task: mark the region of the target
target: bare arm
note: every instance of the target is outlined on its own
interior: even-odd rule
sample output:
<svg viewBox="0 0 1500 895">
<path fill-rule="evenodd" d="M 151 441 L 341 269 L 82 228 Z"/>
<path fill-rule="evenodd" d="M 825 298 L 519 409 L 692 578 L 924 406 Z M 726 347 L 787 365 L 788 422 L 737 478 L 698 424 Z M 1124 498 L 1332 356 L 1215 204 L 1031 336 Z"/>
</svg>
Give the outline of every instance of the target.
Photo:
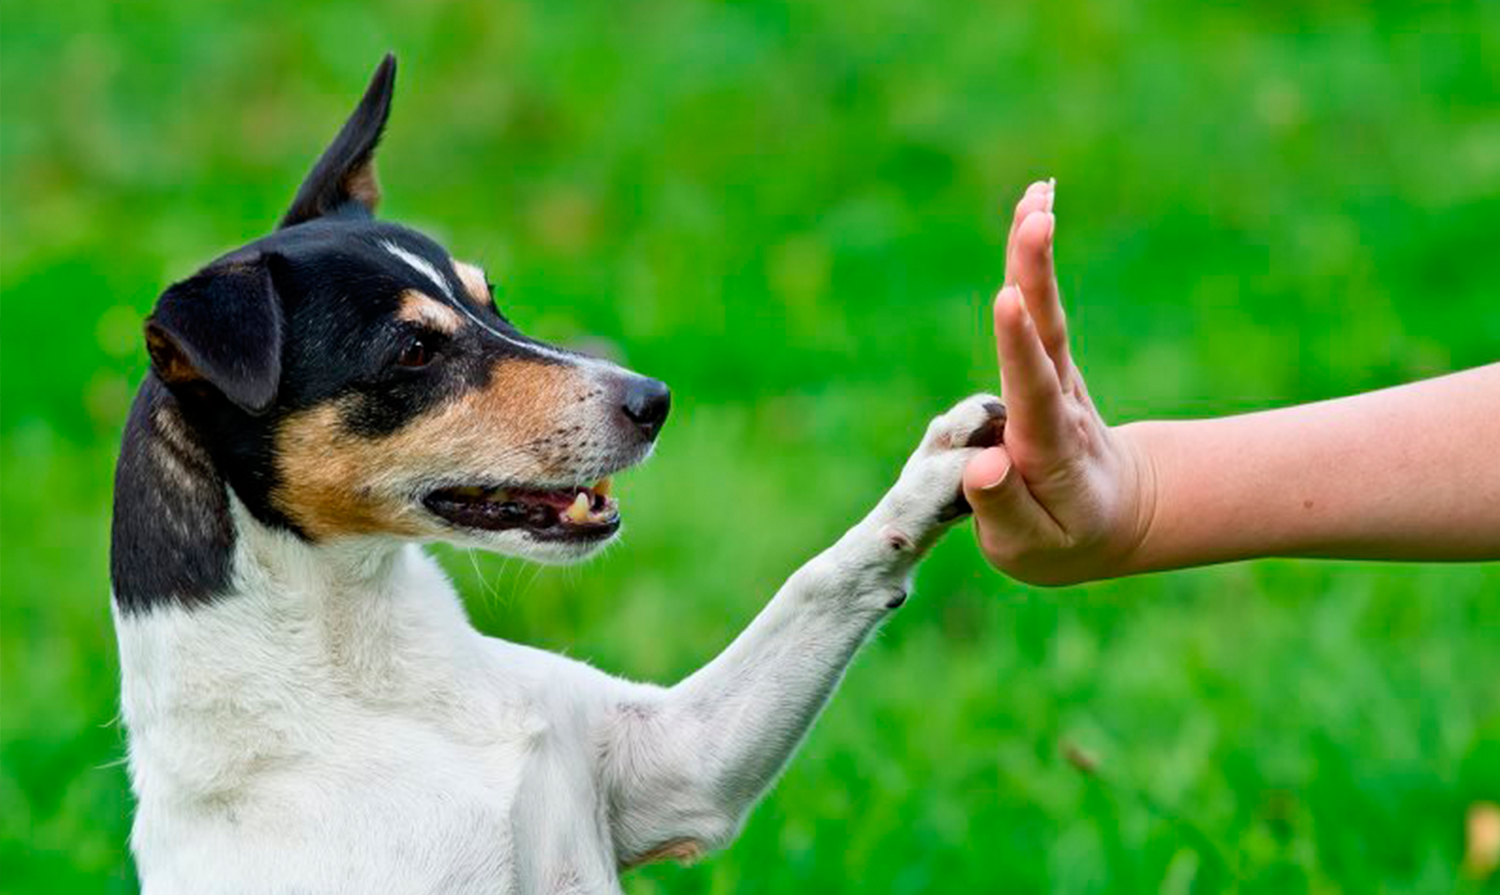
<svg viewBox="0 0 1500 895">
<path fill-rule="evenodd" d="M 1263 556 L 1287 555 L 1400 560 L 1476 560 L 1500 558 L 1500 363 L 1468 371 L 1352 397 L 1246 415 L 1197 421 L 1137 423 L 1117 430 L 1149 461 L 1152 511 L 1140 545 L 1129 558 L 1125 573 Z"/>
<path fill-rule="evenodd" d="M 1005 446 L 981 452 L 965 471 L 965 492 L 974 507 L 981 548 L 996 568 L 1033 583 L 1063 584 L 1141 572 L 1273 555 L 1424 560 L 1500 559 L 1500 364 L 1368 394 L 1244 416 L 1186 422 L 1145 422 L 1113 428 L 1102 421 L 1070 353 L 1065 320 L 1053 268 L 1054 186 L 1035 183 L 1018 204 L 1007 249 L 1006 283 L 995 303 L 995 327 L 1004 395 L 1010 412 Z"/>
</svg>

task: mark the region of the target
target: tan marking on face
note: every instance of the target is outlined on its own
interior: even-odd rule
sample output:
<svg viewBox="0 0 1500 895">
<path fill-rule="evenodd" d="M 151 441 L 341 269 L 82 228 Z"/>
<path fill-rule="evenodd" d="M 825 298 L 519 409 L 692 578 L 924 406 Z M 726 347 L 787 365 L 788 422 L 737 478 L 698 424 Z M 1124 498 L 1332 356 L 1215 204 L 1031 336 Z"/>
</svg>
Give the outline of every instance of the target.
<svg viewBox="0 0 1500 895">
<path fill-rule="evenodd" d="M 567 414 L 589 387 L 575 368 L 508 359 L 497 364 L 486 387 L 463 393 L 416 418 L 392 435 L 372 439 L 347 432 L 342 424 L 344 405 L 327 404 L 293 415 L 281 424 L 276 440 L 279 484 L 272 494 L 273 503 L 314 540 L 353 534 L 388 533 L 406 537 L 439 536 L 447 530 L 416 504 L 411 489 L 436 480 L 472 476 L 478 484 L 496 480 L 536 481 L 566 476 L 568 457 L 558 446 L 564 442 Z"/>
<path fill-rule="evenodd" d="M 345 433 L 340 405 L 328 404 L 291 416 L 277 431 L 277 464 L 281 482 L 271 495 L 272 501 L 312 538 L 321 539 L 339 535 L 385 532 L 416 537 L 422 530 L 404 517 L 408 514 L 390 496 L 378 493 L 372 486 L 381 473 L 380 464 L 396 460 L 378 444 Z"/>
<path fill-rule="evenodd" d="M 462 318 L 449 306 L 418 290 L 408 289 L 401 294 L 397 318 L 404 321 L 421 324 L 443 333 L 451 334 L 457 331 L 463 323 Z"/>
<path fill-rule="evenodd" d="M 481 307 L 488 307 L 493 303 L 484 271 L 476 265 L 460 261 L 454 261 L 454 268 L 467 295 L 475 304 Z"/>
</svg>

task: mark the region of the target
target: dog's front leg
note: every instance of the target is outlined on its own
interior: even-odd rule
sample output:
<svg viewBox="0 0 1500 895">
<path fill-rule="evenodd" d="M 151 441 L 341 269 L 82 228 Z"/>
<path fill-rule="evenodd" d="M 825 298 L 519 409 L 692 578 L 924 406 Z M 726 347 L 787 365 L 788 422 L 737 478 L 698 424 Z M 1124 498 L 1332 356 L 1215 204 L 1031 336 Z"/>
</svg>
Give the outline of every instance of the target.
<svg viewBox="0 0 1500 895">
<path fill-rule="evenodd" d="M 715 660 L 671 689 L 643 688 L 611 707 L 602 742 L 603 777 L 617 856 L 625 867 L 663 858 L 692 859 L 704 851 L 728 844 L 751 806 L 775 778 L 838 683 L 851 658 L 877 625 L 906 600 L 913 567 L 946 527 L 966 512 L 959 488 L 964 464 L 977 449 L 997 442 L 1003 425 L 1004 410 L 995 398 L 979 394 L 934 420 L 897 482 L 871 512 L 833 545 L 794 573 L 749 627 Z"/>
</svg>

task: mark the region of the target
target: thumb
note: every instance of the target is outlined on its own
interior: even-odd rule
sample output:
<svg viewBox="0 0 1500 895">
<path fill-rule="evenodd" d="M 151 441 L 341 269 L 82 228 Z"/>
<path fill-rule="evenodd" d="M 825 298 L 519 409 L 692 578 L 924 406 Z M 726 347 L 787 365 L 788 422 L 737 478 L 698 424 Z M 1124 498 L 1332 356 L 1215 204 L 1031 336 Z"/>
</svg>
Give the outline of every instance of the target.
<svg viewBox="0 0 1500 895">
<path fill-rule="evenodd" d="M 1056 525 L 1033 496 L 1005 448 L 1001 446 L 985 449 L 973 457 L 966 466 L 963 477 L 963 492 L 973 510 L 981 548 L 992 564 L 1002 566 L 1006 559 L 1039 547 L 1050 541 L 1049 533 Z"/>
</svg>

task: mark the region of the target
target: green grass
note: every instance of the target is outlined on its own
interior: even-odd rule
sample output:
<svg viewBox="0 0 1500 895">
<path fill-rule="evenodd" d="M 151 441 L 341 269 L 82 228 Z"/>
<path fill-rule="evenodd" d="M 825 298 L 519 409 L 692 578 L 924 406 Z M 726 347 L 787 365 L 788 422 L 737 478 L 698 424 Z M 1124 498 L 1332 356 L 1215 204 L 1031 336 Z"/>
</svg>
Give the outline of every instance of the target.
<svg viewBox="0 0 1500 895">
<path fill-rule="evenodd" d="M 928 417 L 965 393 L 996 386 L 985 323 L 1009 206 L 1031 178 L 1059 178 L 1059 257 L 1080 359 L 1110 419 L 1223 413 L 1335 395 L 1494 360 L 1500 340 L 1500 5 L 1308 3 L 1249 9 L 1073 0 L 1007 5 L 906 0 L 584 3 L 203 3 L 4 0 L 0 36 L 0 290 L 0 505 L 3 509 L 0 887 L 49 893 L 134 891 L 126 849 L 130 806 L 116 714 L 117 662 L 108 609 L 106 535 L 113 453 L 129 395 L 145 369 L 138 322 L 167 283 L 268 228 L 388 47 L 403 63 L 392 125 L 381 158 L 387 215 L 417 224 L 491 267 L 510 315 L 540 337 L 610 340 L 635 367 L 670 381 L 678 402 L 655 461 L 620 482 L 630 519 L 622 547 L 584 569 L 544 571 L 445 553 L 477 624 L 490 633 L 565 651 L 625 675 L 668 681 L 708 659 L 793 570 L 880 495 Z M 865 652 L 793 765 L 731 850 L 690 869 L 652 868 L 629 876 L 630 893 L 1028 891 L 1073 892 L 1461 892 L 1462 815 L 1471 801 L 1500 798 L 1500 569 L 1270 561 L 1055 591 L 1027 589 L 989 571 L 960 531 L 923 568 L 915 598 Z M 1098 757 L 1097 777 L 1066 761 L 1064 743 Z"/>
</svg>

